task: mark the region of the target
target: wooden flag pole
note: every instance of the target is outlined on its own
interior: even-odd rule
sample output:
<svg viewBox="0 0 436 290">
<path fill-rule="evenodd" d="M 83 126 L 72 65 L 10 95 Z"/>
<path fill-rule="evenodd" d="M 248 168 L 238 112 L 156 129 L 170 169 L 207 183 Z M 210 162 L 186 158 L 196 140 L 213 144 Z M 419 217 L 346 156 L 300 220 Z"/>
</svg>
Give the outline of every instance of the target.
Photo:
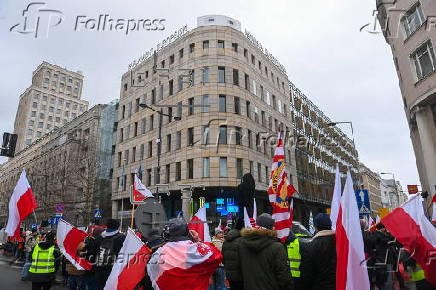
<svg viewBox="0 0 436 290">
<path fill-rule="evenodd" d="M 134 213 L 136 205 L 134 204 L 133 203 L 131 214 L 131 221 L 130 228 L 134 229 L 133 228 L 134 218 Z"/>
<path fill-rule="evenodd" d="M 33 214 L 34 216 L 37 229 L 38 229 L 38 224 L 36 214 L 34 210 L 33 209 Z"/>
</svg>

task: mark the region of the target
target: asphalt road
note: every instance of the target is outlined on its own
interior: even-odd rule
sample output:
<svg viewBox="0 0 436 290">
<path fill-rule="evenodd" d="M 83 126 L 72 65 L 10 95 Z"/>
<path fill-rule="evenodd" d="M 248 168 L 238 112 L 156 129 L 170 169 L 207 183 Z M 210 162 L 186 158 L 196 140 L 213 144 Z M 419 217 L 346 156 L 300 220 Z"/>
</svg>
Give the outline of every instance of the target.
<svg viewBox="0 0 436 290">
<path fill-rule="evenodd" d="M 25 281 L 21 281 L 20 275 L 21 271 L 21 266 L 17 265 L 10 266 L 8 262 L 0 257 L 0 289 L 18 290 L 25 289 L 31 289 L 31 282 Z M 67 288 L 55 283 L 51 289 L 53 290 L 64 290 Z"/>
</svg>

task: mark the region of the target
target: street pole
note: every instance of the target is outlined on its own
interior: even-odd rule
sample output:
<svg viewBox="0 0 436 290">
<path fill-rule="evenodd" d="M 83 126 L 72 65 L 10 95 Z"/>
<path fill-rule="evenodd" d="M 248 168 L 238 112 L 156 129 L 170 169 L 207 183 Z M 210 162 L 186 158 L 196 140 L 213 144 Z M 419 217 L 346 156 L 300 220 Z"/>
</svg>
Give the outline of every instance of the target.
<svg viewBox="0 0 436 290">
<path fill-rule="evenodd" d="M 156 184 L 160 183 L 160 162 L 162 143 L 162 135 L 163 115 L 163 108 L 161 108 L 159 112 L 159 122 L 157 146 L 158 151 L 157 162 L 157 167 L 155 179 L 155 184 Z M 156 186 L 156 196 L 159 196 L 159 188 L 160 187 Z M 172 116 L 169 117 L 172 118 Z M 159 179 L 159 182 L 156 181 L 158 181 Z"/>
</svg>

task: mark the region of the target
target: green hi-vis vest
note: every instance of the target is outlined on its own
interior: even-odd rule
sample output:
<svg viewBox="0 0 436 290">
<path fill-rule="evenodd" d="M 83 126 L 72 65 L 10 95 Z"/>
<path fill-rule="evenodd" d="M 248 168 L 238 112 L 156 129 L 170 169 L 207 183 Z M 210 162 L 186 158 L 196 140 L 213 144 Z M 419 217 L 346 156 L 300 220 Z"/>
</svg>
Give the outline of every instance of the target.
<svg viewBox="0 0 436 290">
<path fill-rule="evenodd" d="M 411 281 L 415 281 L 413 282 L 424 280 L 425 278 L 425 274 L 423 269 L 418 265 L 416 265 L 416 267 L 415 271 L 411 273 Z"/>
<path fill-rule="evenodd" d="M 32 254 L 32 260 L 29 272 L 33 273 L 38 274 L 52 273 L 55 272 L 55 262 L 54 251 L 55 247 L 53 246 L 47 249 L 43 249 L 37 245 L 36 245 Z"/>
<path fill-rule="evenodd" d="M 300 240 L 296 239 L 288 245 L 287 248 L 288 259 L 290 264 L 291 276 L 295 278 L 300 277 L 300 268 L 301 258 L 299 241 Z"/>
</svg>

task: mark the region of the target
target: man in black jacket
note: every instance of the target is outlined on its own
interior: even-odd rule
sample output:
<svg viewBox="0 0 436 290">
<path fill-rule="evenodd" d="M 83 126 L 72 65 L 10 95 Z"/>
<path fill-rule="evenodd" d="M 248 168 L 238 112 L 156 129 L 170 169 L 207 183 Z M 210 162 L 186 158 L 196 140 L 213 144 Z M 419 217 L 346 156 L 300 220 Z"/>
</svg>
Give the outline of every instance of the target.
<svg viewBox="0 0 436 290">
<path fill-rule="evenodd" d="M 94 267 L 97 284 L 97 289 L 103 289 L 110 274 L 114 263 L 121 249 L 125 239 L 125 235 L 119 232 L 119 224 L 118 220 L 112 219 L 107 220 L 107 226 L 106 230 L 102 233 L 100 237 L 96 238 L 95 245 L 98 249 L 98 251 Z"/>
<path fill-rule="evenodd" d="M 312 241 L 306 245 L 302 252 L 301 271 L 301 277 L 302 289 L 307 290 L 334 290 L 336 287 L 336 252 L 335 231 L 331 230 L 331 221 L 329 215 L 320 212 L 314 219 L 314 225 L 317 231 L 317 232 Z"/>
<path fill-rule="evenodd" d="M 241 239 L 240 231 L 237 229 L 231 229 L 225 236 L 225 240 L 222 247 L 223 261 L 224 266 L 226 274 L 226 277 L 229 282 L 230 288 L 232 290 L 242 290 L 244 289 L 240 263 L 239 250 Z"/>
<path fill-rule="evenodd" d="M 256 218 L 256 228 L 244 228 L 241 232 L 242 237 L 240 242 L 239 253 L 242 273 L 243 277 L 244 289 L 249 290 L 279 290 L 293 289 L 292 285 L 289 266 L 286 252 L 284 247 L 277 238 L 277 234 L 274 228 L 274 221 L 270 214 L 265 213 Z"/>
</svg>

